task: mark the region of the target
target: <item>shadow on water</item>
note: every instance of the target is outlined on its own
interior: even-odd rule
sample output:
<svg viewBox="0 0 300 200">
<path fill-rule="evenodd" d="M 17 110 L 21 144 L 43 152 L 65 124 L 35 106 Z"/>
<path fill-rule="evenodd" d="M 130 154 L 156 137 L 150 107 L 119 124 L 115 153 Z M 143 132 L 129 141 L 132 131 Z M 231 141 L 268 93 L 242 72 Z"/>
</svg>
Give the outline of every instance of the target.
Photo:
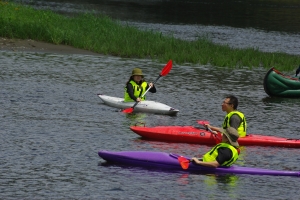
<svg viewBox="0 0 300 200">
<path fill-rule="evenodd" d="M 218 0 L 203 0 L 199 1 L 191 0 L 146 0 L 142 1 L 138 0 L 66 0 L 62 1 L 57 0 L 48 0 L 32 1 L 26 0 L 21 2 L 44 8 L 49 8 L 64 13 L 77 12 L 81 12 L 87 9 L 106 14 L 114 18 L 126 21 L 131 21 L 152 23 L 173 24 L 195 24 L 221 26 L 227 26 L 239 28 L 256 28 L 268 31 L 280 31 L 294 33 L 300 33 L 300 20 L 299 16 L 300 10 L 300 2 L 290 0 L 282 1 L 270 0 L 266 1 L 258 0 L 252 0 L 238 1 L 232 0 L 228 1 Z"/>
<path fill-rule="evenodd" d="M 264 98 L 263 97 L 262 102 L 266 104 L 271 103 L 279 104 L 284 103 L 289 103 L 287 104 L 293 103 L 297 103 L 299 102 L 299 98 L 293 98 L 289 97 L 291 98 L 277 97 L 271 97 L 269 96 Z"/>
<path fill-rule="evenodd" d="M 200 1 L 190 0 L 186 1 L 182 0 L 147 0 L 143 1 L 135 0 L 90 0 L 86 1 L 80 0 L 66 0 L 62 1 L 56 0 L 39 0 L 35 1 L 27 0 L 22 0 L 22 4 L 28 4 L 39 9 L 50 9 L 61 14 L 72 15 L 91 11 L 97 14 L 104 14 L 118 20 L 125 24 L 139 28 L 153 31 L 185 40 L 195 40 L 201 37 L 207 37 L 215 43 L 229 46 L 235 48 L 254 48 L 264 52 L 282 52 L 295 55 L 299 55 L 300 51 L 300 18 L 298 17 L 300 12 L 300 3 L 292 0 L 287 1 L 267 0 L 269 1 L 255 0 L 238 1 L 204 0 Z M 21 0 L 15 0 L 17 3 Z"/>
</svg>

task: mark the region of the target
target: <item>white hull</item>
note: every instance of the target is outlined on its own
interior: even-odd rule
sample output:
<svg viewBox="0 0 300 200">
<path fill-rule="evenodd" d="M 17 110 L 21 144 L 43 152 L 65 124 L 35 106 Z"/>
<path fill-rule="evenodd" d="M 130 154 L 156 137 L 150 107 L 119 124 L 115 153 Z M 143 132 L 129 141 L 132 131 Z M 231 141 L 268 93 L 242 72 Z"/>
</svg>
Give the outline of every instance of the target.
<svg viewBox="0 0 300 200">
<path fill-rule="evenodd" d="M 153 101 L 143 101 L 141 102 L 135 106 L 134 111 L 135 112 L 143 112 L 159 114 L 171 115 L 175 115 L 180 111 L 169 106 L 168 105 Z M 99 98 L 107 105 L 113 107 L 121 109 L 124 109 L 129 108 L 133 106 L 135 102 L 124 102 L 124 98 L 121 98 L 98 94 Z"/>
</svg>

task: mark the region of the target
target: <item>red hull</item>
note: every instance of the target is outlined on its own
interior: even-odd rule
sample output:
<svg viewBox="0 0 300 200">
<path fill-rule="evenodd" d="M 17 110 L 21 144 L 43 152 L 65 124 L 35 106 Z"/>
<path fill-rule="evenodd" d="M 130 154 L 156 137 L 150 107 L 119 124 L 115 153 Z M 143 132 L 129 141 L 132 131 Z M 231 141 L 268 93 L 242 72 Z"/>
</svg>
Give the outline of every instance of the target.
<svg viewBox="0 0 300 200">
<path fill-rule="evenodd" d="M 144 138 L 153 140 L 164 141 L 199 144 L 214 145 L 220 142 L 221 140 L 220 134 L 216 136 L 210 132 L 203 129 L 196 128 L 192 126 L 160 126 L 152 127 L 134 126 L 129 127 L 131 130 Z M 272 146 L 281 147 L 300 148 L 300 139 L 290 139 L 278 137 L 253 134 L 250 134 L 245 137 L 239 138 L 238 141 L 241 146 L 248 146 L 252 145 L 259 146 Z"/>
</svg>

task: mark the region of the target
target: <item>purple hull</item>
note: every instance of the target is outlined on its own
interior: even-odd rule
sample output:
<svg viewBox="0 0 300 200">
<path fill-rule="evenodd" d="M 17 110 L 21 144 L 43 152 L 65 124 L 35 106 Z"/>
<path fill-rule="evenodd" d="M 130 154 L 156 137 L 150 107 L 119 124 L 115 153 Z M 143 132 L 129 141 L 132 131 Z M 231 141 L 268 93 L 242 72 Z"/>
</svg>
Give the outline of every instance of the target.
<svg viewBox="0 0 300 200">
<path fill-rule="evenodd" d="M 200 166 L 193 163 L 190 163 L 187 170 L 182 169 L 180 164 L 178 160 L 179 155 L 170 153 L 161 152 L 139 151 L 122 151 L 118 152 L 108 151 L 103 150 L 98 152 L 98 155 L 106 161 L 111 162 L 135 166 L 148 167 L 163 168 L 177 170 L 181 170 L 193 172 L 198 172 L 221 173 L 241 174 L 264 175 L 287 176 L 300 176 L 300 172 L 293 171 L 273 170 L 258 168 L 244 167 L 236 166 L 232 166 L 228 168 L 221 168 L 223 167 L 213 168 Z M 184 158 L 190 159 L 188 156 Z"/>
</svg>

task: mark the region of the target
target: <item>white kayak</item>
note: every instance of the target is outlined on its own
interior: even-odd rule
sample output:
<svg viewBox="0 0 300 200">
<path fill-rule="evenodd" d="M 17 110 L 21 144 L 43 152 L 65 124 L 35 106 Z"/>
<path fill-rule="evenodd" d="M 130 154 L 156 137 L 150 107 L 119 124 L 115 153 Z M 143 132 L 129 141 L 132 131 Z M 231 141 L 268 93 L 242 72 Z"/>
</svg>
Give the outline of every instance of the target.
<svg viewBox="0 0 300 200">
<path fill-rule="evenodd" d="M 152 101 L 144 100 L 146 101 L 142 101 L 135 106 L 134 111 L 135 112 L 142 112 L 158 114 L 172 115 L 176 115 L 179 111 L 180 110 L 171 107 L 165 104 L 154 101 Z M 99 97 L 104 103 L 105 104 L 109 106 L 121 109 L 124 109 L 132 107 L 135 103 L 136 102 L 124 102 L 124 98 L 121 98 L 98 94 Z"/>
</svg>

